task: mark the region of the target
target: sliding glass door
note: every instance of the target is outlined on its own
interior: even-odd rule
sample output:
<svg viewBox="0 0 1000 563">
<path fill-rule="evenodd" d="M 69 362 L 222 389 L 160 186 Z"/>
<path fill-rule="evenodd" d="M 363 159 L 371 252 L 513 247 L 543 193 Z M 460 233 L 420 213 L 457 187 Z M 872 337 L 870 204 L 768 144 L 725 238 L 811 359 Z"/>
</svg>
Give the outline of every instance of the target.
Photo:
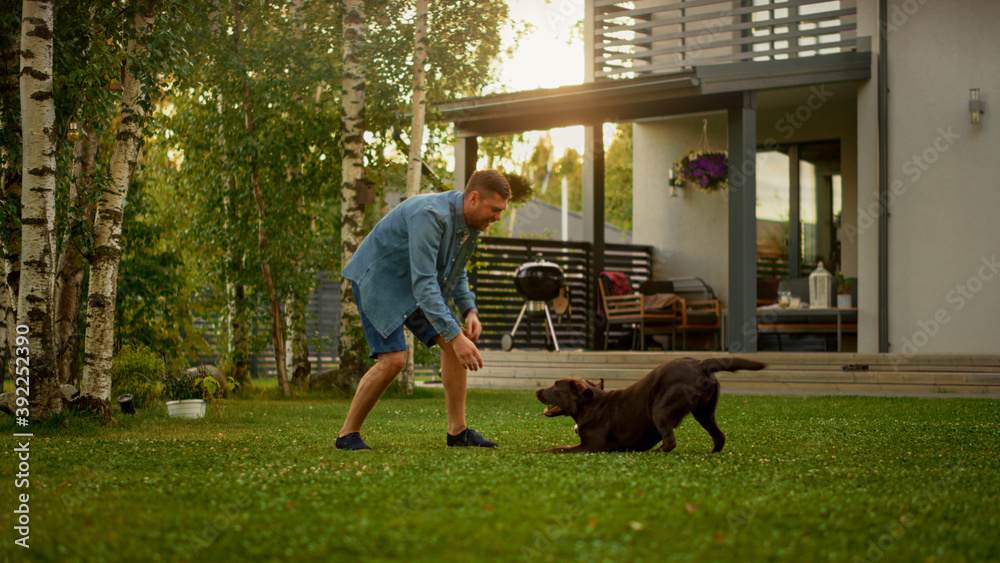
<svg viewBox="0 0 1000 563">
<path fill-rule="evenodd" d="M 758 150 L 757 157 L 757 235 L 758 278 L 793 279 L 808 276 L 821 260 L 830 272 L 840 270 L 840 247 L 837 238 L 842 206 L 839 141 L 782 145 L 772 150 Z"/>
</svg>

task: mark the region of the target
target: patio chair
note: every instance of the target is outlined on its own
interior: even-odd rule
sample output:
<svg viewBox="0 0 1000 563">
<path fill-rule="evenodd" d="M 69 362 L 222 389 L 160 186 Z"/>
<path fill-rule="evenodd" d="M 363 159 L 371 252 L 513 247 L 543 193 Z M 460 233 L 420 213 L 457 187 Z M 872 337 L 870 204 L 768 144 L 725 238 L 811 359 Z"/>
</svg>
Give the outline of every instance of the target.
<svg viewBox="0 0 1000 563">
<path fill-rule="evenodd" d="M 722 320 L 721 305 L 713 290 L 700 277 L 678 277 L 668 279 L 673 285 L 674 293 L 680 298 L 680 302 L 675 309 L 676 313 L 675 330 L 680 332 L 682 339 L 682 349 L 686 349 L 687 333 L 707 332 L 712 334 L 715 347 L 721 346 L 721 326 Z"/>
<path fill-rule="evenodd" d="M 671 348 L 673 348 L 675 334 L 674 327 L 677 317 L 676 305 L 681 301 L 676 296 L 668 292 L 661 292 L 654 295 L 647 295 L 634 291 L 631 282 L 626 275 L 620 272 L 603 272 L 599 277 L 599 287 L 603 313 L 609 325 L 618 324 L 631 326 L 637 336 L 638 350 L 645 350 L 645 335 L 671 333 Z M 608 338 L 604 343 L 604 349 L 608 350 Z M 659 288 L 669 290 L 668 286 Z"/>
</svg>

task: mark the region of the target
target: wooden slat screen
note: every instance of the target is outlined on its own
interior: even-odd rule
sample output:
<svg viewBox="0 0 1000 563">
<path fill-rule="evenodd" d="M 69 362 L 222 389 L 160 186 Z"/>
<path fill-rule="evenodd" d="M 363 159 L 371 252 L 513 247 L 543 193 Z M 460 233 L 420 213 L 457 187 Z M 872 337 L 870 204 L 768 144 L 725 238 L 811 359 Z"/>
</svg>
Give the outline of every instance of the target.
<svg viewBox="0 0 1000 563">
<path fill-rule="evenodd" d="M 556 336 L 562 349 L 593 348 L 593 328 L 599 321 L 593 308 L 596 297 L 596 278 L 592 271 L 591 248 L 590 243 L 492 237 L 483 237 L 480 242 L 470 275 L 470 284 L 477 297 L 477 304 L 485 330 L 478 345 L 484 349 L 501 349 L 502 335 L 511 332 L 525 301 L 515 289 L 513 279 L 515 270 L 524 263 L 543 259 L 557 264 L 563 269 L 565 285 L 569 288 L 571 313 L 555 319 Z M 652 249 L 648 246 L 621 244 L 610 244 L 605 247 L 605 269 L 627 272 L 638 283 L 649 278 L 652 268 Z M 514 347 L 520 349 L 547 348 L 544 313 L 526 313 L 514 336 Z"/>
<path fill-rule="evenodd" d="M 729 0 L 710 0 L 668 1 L 656 6 L 632 8 L 633 3 L 613 0 L 595 0 L 593 64 L 596 78 L 621 78 L 686 71 L 696 66 L 747 61 L 775 60 L 856 50 L 856 0 L 774 0 L 754 3 Z"/>
</svg>

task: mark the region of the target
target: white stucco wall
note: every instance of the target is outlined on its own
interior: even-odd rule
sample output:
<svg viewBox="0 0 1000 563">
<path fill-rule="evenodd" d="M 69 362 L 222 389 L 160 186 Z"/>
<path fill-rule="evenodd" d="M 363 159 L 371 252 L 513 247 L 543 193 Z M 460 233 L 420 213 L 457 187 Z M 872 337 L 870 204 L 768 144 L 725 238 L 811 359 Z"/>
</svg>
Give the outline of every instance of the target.
<svg viewBox="0 0 1000 563">
<path fill-rule="evenodd" d="M 633 243 L 648 244 L 657 248 L 654 277 L 659 279 L 682 276 L 698 276 L 705 280 L 724 301 L 728 301 L 728 204 L 724 193 L 710 194 L 686 187 L 678 197 L 670 197 L 668 173 L 674 162 L 690 150 L 698 147 L 703 128 L 703 120 L 708 119 L 708 137 L 712 149 L 723 150 L 727 144 L 726 114 L 692 116 L 634 124 L 633 133 Z"/>
<path fill-rule="evenodd" d="M 1000 58 L 1000 2 L 981 0 L 924 1 L 889 0 L 889 64 L 889 184 L 898 195 L 889 204 L 889 329 L 890 353 L 1000 354 L 1000 223 L 1000 113 L 1000 74 L 997 62 Z M 969 88 L 980 87 L 987 108 L 981 125 L 971 125 L 968 108 Z"/>
</svg>

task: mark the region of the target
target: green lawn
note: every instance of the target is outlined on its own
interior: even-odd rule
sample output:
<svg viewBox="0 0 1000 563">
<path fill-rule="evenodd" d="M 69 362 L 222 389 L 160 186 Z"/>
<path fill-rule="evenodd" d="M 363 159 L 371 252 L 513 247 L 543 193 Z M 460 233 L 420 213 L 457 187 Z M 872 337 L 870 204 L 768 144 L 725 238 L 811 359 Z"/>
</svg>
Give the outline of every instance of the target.
<svg viewBox="0 0 1000 563">
<path fill-rule="evenodd" d="M 225 401 L 221 420 L 212 412 L 198 421 L 167 419 L 164 408 L 121 419 L 119 427 L 103 428 L 72 418 L 57 427 L 34 428 L 30 462 L 31 551 L 12 545 L 16 461 L 11 446 L 3 447 L 0 524 L 10 560 L 54 561 L 352 561 L 356 560 L 653 561 L 831 561 L 1000 561 L 1000 450 L 1000 401 L 985 399 L 723 396 L 717 415 L 728 440 L 724 452 L 712 455 L 710 437 L 689 417 L 677 432 L 678 448 L 672 453 L 553 455 L 527 452 L 574 441 L 570 418 L 546 419 L 531 391 L 469 391 L 469 424 L 502 446 L 496 450 L 448 450 L 444 445 L 445 416 L 442 390 L 421 390 L 415 399 L 385 398 L 374 411 L 363 433 L 373 452 L 336 452 L 332 442 L 348 406 L 344 398 L 308 396 L 278 402 L 272 394 Z M 0 424 L 5 444 L 17 429 L 6 416 Z"/>
</svg>

